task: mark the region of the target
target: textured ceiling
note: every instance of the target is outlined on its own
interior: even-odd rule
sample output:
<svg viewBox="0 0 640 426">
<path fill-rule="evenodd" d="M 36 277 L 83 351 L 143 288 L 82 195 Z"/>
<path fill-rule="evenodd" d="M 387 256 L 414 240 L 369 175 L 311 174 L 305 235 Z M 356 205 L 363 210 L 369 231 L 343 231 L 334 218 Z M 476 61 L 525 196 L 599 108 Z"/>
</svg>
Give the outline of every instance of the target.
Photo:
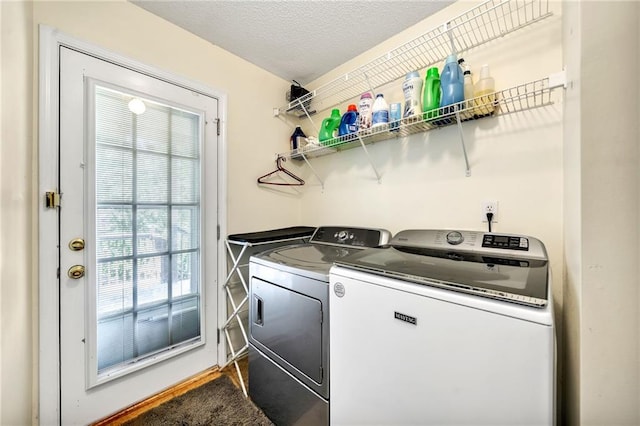
<svg viewBox="0 0 640 426">
<path fill-rule="evenodd" d="M 289 81 L 295 80 L 304 85 L 340 65 L 452 3 L 452 1 L 436 0 L 335 1 L 305 0 L 256 1 L 234 0 L 177 1 L 169 0 L 130 0 L 131 2 L 260 67 Z"/>
</svg>

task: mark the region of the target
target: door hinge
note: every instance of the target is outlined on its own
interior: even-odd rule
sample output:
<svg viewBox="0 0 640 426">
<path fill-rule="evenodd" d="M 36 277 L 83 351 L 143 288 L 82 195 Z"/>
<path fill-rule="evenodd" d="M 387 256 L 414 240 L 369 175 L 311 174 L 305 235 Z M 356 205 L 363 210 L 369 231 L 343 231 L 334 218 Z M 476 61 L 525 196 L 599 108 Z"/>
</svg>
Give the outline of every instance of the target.
<svg viewBox="0 0 640 426">
<path fill-rule="evenodd" d="M 217 228 L 217 239 L 219 242 L 220 238 L 220 226 L 218 223 Z"/>
<path fill-rule="evenodd" d="M 217 329 L 217 344 L 220 344 L 220 329 Z"/>
<path fill-rule="evenodd" d="M 216 118 L 217 134 L 219 137 L 221 133 L 220 126 L 220 119 L 218 118 Z"/>
<path fill-rule="evenodd" d="M 49 192 L 45 192 L 45 208 L 47 208 L 51 209 L 60 207 L 60 198 L 61 198 L 60 194 L 54 191 L 47 191 Z"/>
</svg>

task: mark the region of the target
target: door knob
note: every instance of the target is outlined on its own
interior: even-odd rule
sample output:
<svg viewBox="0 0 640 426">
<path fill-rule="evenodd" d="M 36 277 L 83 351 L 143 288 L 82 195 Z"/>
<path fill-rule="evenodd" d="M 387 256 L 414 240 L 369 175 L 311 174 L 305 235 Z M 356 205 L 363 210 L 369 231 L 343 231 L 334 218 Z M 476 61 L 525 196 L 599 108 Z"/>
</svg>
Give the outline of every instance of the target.
<svg viewBox="0 0 640 426">
<path fill-rule="evenodd" d="M 79 279 L 83 277 L 85 273 L 85 267 L 82 265 L 74 265 L 68 269 L 68 277 L 74 279 Z"/>
<path fill-rule="evenodd" d="M 72 240 L 71 240 L 68 245 L 71 250 L 74 251 L 79 251 L 83 250 L 85 246 L 85 242 L 84 239 L 80 238 L 76 238 Z"/>
</svg>

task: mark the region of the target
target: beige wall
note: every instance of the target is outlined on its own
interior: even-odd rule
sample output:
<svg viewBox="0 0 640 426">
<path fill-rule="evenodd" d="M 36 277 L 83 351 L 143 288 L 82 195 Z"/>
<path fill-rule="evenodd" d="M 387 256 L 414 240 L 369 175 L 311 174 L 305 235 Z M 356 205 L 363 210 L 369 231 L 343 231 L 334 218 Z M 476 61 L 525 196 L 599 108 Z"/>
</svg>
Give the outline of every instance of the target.
<svg viewBox="0 0 640 426">
<path fill-rule="evenodd" d="M 152 66 L 204 83 L 228 96 L 227 146 L 228 156 L 228 233 L 254 231 L 298 224 L 300 199 L 295 196 L 282 197 L 275 201 L 273 194 L 257 187 L 254 179 L 274 168 L 274 153 L 287 149 L 290 128 L 285 122 L 272 118 L 272 107 L 282 102 L 289 83 L 126 2 L 118 1 L 103 2 L 0 2 L 2 40 L 2 128 L 0 178 L 1 273 L 0 310 L 2 325 L 0 360 L 0 425 L 26 425 L 37 412 L 37 343 L 38 337 L 37 288 L 37 204 L 42 199 L 37 192 L 37 88 L 38 24 L 53 26 L 67 34 Z"/>
<path fill-rule="evenodd" d="M 32 225 L 33 197 L 32 190 L 36 174 L 33 164 L 33 155 L 35 150 L 32 117 L 34 105 L 32 79 L 33 58 L 32 54 L 31 5 L 21 3 L 7 4 L 1 4 L 2 52 L 1 96 L 2 132 L 0 142 L 0 255 L 1 259 L 0 274 L 0 321 L 2 328 L 0 375 L 0 423 L 10 425 L 25 424 L 31 417 L 33 400 L 32 395 L 32 381 L 35 377 L 34 362 L 33 303 L 37 282 L 33 274 L 32 255 L 34 234 Z"/>
<path fill-rule="evenodd" d="M 637 406 L 640 389 L 640 365 L 638 361 L 638 339 L 639 313 L 638 296 L 639 272 L 637 263 L 639 244 L 638 186 L 639 182 L 638 157 L 639 140 L 636 122 L 640 116 L 637 97 L 628 95 L 638 93 L 638 78 L 618 78 L 622 75 L 636 76 L 640 70 L 638 63 L 638 4 L 634 2 L 586 2 L 581 5 L 582 44 L 581 79 L 582 153 L 581 157 L 582 231 L 581 328 L 580 334 L 581 378 L 581 424 L 586 425 L 636 425 L 640 423 Z M 616 22 L 603 28 L 602 22 Z M 600 79 L 603 84 L 593 84 Z"/>
</svg>

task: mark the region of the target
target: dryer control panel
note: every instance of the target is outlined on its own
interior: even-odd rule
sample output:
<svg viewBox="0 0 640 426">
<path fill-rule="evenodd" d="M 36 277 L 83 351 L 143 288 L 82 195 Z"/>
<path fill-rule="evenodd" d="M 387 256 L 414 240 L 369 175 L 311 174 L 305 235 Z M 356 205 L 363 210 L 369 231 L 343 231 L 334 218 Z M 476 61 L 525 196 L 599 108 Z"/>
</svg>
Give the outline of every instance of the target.
<svg viewBox="0 0 640 426">
<path fill-rule="evenodd" d="M 354 247 L 361 247 L 365 248 L 383 245 L 389 242 L 391 235 L 389 231 L 381 229 L 353 228 L 347 227 L 318 227 L 310 240 L 311 243 L 316 243 Z"/>
</svg>

